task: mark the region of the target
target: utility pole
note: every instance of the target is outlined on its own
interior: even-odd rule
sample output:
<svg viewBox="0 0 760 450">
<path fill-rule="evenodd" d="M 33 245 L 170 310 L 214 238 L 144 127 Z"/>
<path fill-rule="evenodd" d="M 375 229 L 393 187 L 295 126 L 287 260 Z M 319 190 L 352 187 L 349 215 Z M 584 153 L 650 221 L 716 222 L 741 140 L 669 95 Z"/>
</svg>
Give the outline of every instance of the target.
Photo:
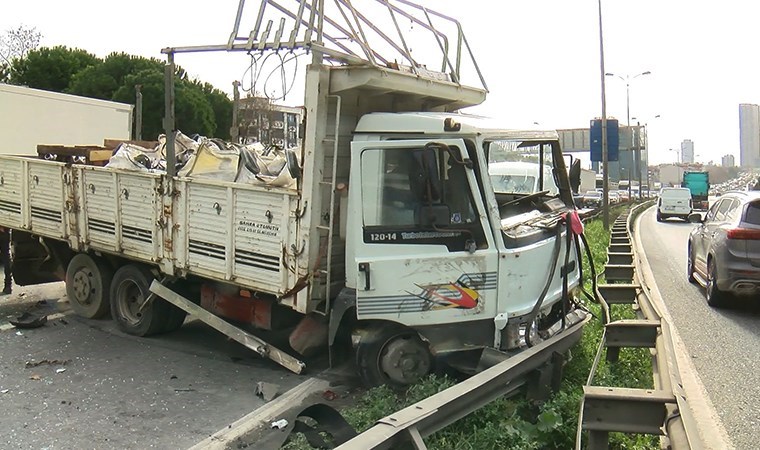
<svg viewBox="0 0 760 450">
<path fill-rule="evenodd" d="M 603 190 L 603 226 L 607 232 L 610 228 L 609 203 L 609 182 L 608 159 L 607 125 L 605 80 L 606 78 L 604 64 L 603 30 L 602 21 L 602 9 L 601 0 L 598 0 L 599 35 L 600 55 L 601 83 L 602 116 L 601 123 L 602 144 Z"/>
<path fill-rule="evenodd" d="M 143 97 L 141 91 L 142 86 L 138 83 L 135 87 L 136 98 L 135 115 L 135 131 L 134 135 L 136 140 L 142 140 L 142 109 Z"/>
</svg>

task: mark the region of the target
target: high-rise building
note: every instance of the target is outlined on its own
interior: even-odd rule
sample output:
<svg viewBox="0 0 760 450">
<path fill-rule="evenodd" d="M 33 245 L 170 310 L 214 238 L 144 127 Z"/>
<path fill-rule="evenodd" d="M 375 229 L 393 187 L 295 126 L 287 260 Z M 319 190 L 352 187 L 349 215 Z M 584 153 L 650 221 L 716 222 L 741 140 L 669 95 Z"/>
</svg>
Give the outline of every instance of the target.
<svg viewBox="0 0 760 450">
<path fill-rule="evenodd" d="M 724 167 L 734 167 L 735 165 L 735 159 L 734 155 L 730 154 L 726 154 L 728 155 L 724 155 L 721 159 L 721 165 Z"/>
<path fill-rule="evenodd" d="M 694 143 L 689 139 L 684 139 L 681 144 L 681 162 L 687 164 L 694 163 Z"/>
<path fill-rule="evenodd" d="M 740 166 L 750 168 L 756 168 L 760 167 L 760 106 L 753 104 L 739 104 L 739 111 L 740 133 Z"/>
</svg>

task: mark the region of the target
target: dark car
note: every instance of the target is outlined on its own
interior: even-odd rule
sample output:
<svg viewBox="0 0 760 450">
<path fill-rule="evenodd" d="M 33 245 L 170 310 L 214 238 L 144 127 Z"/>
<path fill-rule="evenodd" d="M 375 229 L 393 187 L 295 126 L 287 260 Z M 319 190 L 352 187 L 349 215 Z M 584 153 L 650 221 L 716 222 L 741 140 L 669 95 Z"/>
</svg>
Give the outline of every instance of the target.
<svg viewBox="0 0 760 450">
<path fill-rule="evenodd" d="M 692 213 L 689 217 L 690 221 L 698 224 L 689 235 L 687 259 L 687 273 L 690 282 L 702 284 L 706 289 L 707 303 L 712 306 L 718 306 L 731 295 L 756 300 L 760 295 L 760 191 L 734 191 L 723 194 L 712 206 L 703 218 L 700 213 Z"/>
</svg>

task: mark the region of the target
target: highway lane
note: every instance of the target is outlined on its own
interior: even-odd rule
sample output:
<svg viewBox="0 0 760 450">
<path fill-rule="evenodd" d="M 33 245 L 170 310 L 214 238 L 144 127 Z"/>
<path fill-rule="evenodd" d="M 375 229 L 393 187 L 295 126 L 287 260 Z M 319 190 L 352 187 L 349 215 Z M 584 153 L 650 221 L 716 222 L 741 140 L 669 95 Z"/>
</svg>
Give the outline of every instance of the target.
<svg viewBox="0 0 760 450">
<path fill-rule="evenodd" d="M 686 276 L 686 251 L 689 232 L 695 226 L 672 218 L 662 223 L 656 222 L 654 207 L 642 214 L 640 233 L 642 242 L 662 297 L 701 380 L 730 438 L 737 449 L 757 449 L 760 445 L 760 357 L 760 299 L 750 302 L 735 302 L 717 310 L 707 305 L 703 288 L 689 283 Z"/>
</svg>

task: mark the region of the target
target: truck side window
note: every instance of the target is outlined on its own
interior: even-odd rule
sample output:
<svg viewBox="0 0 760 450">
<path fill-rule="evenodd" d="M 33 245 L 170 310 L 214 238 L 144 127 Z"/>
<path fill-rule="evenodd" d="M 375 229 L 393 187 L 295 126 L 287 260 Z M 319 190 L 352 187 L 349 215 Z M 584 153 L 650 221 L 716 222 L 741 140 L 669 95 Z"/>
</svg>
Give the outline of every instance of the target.
<svg viewBox="0 0 760 450">
<path fill-rule="evenodd" d="M 486 247 L 486 243 L 479 216 L 476 211 L 465 167 L 442 148 L 414 148 L 366 149 L 361 156 L 363 222 L 365 229 L 365 242 L 444 243 L 452 249 L 464 249 L 466 240 L 474 240 L 478 248 Z"/>
</svg>

